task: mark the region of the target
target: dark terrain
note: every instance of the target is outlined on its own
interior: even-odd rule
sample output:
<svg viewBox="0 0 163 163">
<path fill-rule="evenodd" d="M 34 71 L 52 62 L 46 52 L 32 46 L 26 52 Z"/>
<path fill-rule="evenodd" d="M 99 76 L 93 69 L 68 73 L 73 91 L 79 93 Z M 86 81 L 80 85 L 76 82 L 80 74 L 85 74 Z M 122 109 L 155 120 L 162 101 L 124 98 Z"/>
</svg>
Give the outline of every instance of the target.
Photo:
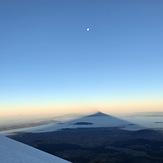
<svg viewBox="0 0 163 163">
<path fill-rule="evenodd" d="M 55 155 L 73 162 L 74 163 L 135 163 L 163 163 L 163 131 L 148 130 L 130 131 L 124 130 L 117 128 L 79 128 L 77 129 L 66 129 L 58 131 L 53 132 L 41 133 L 20 133 L 16 135 L 10 136 L 11 138 L 19 141 L 42 150 Z"/>
</svg>

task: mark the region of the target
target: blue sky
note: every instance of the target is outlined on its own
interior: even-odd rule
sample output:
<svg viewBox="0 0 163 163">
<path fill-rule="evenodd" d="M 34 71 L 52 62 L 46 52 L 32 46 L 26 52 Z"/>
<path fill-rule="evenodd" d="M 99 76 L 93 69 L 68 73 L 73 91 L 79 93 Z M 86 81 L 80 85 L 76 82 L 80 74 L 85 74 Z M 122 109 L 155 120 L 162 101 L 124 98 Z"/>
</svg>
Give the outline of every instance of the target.
<svg viewBox="0 0 163 163">
<path fill-rule="evenodd" d="M 34 107 L 49 106 L 54 107 L 54 113 L 58 105 L 85 105 L 90 109 L 94 107 L 98 109 L 99 105 L 105 104 L 109 108 L 111 103 L 121 104 L 122 103 L 140 103 L 144 100 L 147 105 L 152 101 L 160 104 L 159 108 L 163 106 L 162 100 L 163 96 L 163 77 L 162 73 L 163 69 L 163 30 L 163 0 L 101 0 L 38 0 L 0 0 L 0 74 L 1 78 L 0 83 L 0 104 L 1 110 L 5 109 L 12 110 L 19 107 L 25 112 L 24 106 Z M 85 29 L 90 28 L 89 32 Z"/>
</svg>

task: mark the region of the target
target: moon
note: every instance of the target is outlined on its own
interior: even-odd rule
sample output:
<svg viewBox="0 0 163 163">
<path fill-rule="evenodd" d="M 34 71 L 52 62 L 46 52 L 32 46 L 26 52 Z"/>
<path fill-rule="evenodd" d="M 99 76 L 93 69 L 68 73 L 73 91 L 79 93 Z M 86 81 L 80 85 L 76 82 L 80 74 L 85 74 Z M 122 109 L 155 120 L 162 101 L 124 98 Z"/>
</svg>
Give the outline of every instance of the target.
<svg viewBox="0 0 163 163">
<path fill-rule="evenodd" d="M 91 29 L 89 28 L 85 29 L 88 31 Z"/>
</svg>

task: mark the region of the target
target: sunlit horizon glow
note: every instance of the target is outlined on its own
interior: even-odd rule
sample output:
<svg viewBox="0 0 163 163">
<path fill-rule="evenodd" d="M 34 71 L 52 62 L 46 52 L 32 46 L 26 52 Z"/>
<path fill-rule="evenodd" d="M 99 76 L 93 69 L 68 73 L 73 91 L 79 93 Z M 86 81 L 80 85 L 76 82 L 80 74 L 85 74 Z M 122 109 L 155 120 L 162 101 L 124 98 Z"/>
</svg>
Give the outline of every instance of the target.
<svg viewBox="0 0 163 163">
<path fill-rule="evenodd" d="M 131 1 L 127 0 L 121 1 L 105 0 L 101 1 L 97 0 L 81 0 L 77 1 L 73 0 L 62 0 L 34 1 L 30 0 L 26 1 L 16 1 L 9 0 L 0 2 L 0 18 L 1 24 L 0 29 L 1 33 L 0 46 L 0 74 L 1 78 L 0 83 L 0 117 L 27 116 L 41 116 L 60 115 L 76 113 L 88 113 L 100 111 L 110 114 L 120 114 L 134 112 L 148 112 L 163 111 L 163 48 L 162 44 L 163 40 L 163 1 L 145 0 L 146 1 L 136 0 Z"/>
<path fill-rule="evenodd" d="M 20 106 L 16 105 L 12 107 L 7 106 L 1 107 L 5 109 L 1 109 L 0 114 L 3 117 L 25 116 L 48 116 L 56 116 L 70 114 L 88 114 L 98 112 L 103 112 L 109 114 L 125 114 L 129 113 L 148 112 L 162 112 L 163 110 L 163 104 L 162 100 L 153 102 L 154 101 L 132 101 L 128 102 L 122 101 L 118 103 L 116 102 L 111 102 L 93 103 L 95 104 L 87 103 L 73 103 L 75 104 L 68 103 L 57 105 L 51 105 L 50 107 L 49 103 L 47 104 L 42 104 L 42 106 L 36 105 L 37 104 L 33 105 Z"/>
</svg>

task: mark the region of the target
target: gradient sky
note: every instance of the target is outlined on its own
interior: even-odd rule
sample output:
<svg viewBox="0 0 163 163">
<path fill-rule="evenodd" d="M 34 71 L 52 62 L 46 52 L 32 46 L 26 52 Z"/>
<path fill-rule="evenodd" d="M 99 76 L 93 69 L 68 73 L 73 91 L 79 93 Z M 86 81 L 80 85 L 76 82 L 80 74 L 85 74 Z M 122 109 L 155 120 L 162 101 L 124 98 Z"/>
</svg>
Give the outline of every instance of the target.
<svg viewBox="0 0 163 163">
<path fill-rule="evenodd" d="M 101 110 L 110 113 L 114 112 L 143 111 L 163 111 L 163 0 L 60 0 L 0 0 L 0 116 L 19 114 L 58 113 L 66 113 L 96 110 Z M 90 27 L 90 31 L 85 30 Z"/>
</svg>

